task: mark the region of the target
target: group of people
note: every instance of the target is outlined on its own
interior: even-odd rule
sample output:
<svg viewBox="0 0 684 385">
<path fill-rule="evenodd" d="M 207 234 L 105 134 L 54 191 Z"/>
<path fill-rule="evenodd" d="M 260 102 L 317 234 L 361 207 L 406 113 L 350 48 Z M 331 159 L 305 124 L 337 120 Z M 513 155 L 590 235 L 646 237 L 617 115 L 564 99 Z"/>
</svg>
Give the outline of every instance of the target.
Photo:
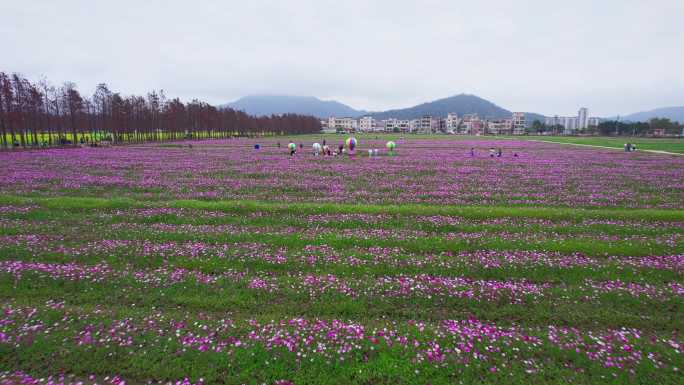
<svg viewBox="0 0 684 385">
<path fill-rule="evenodd" d="M 325 139 L 322 146 L 317 143 L 314 144 L 313 151 L 314 156 L 318 156 L 322 154 L 324 156 L 336 156 L 341 155 L 347 151 L 342 144 L 338 145 L 337 149 L 335 150 L 326 144 Z"/>
<path fill-rule="evenodd" d="M 322 140 L 322 144 L 317 142 L 312 144 L 313 156 L 338 156 L 346 154 L 353 157 L 356 153 L 357 140 L 353 137 L 349 137 L 343 144 L 339 144 L 337 147 L 328 145 L 325 139 Z M 293 142 L 289 142 L 287 145 L 288 150 L 291 157 L 297 154 L 298 149 L 303 150 L 305 144 L 301 143 L 298 145 Z M 396 143 L 392 141 L 388 141 L 385 146 L 388 151 L 388 155 L 393 156 L 395 153 Z M 368 149 L 368 153 L 369 157 L 379 157 L 379 149 Z M 260 145 L 257 144 L 253 147 L 257 150 L 260 149 Z M 277 141 L 276 145 L 279 149 L 281 147 L 281 143 Z"/>
<path fill-rule="evenodd" d="M 368 149 L 368 156 L 371 157 L 377 157 L 379 153 L 379 150 L 377 149 Z"/>
<path fill-rule="evenodd" d="M 489 151 L 489 155 L 491 158 L 496 157 L 502 157 L 503 153 L 502 149 L 500 147 L 495 149 L 494 147 L 490 147 Z M 475 148 L 471 147 L 470 151 L 470 155 L 471 157 L 475 157 Z M 513 156 L 517 158 L 519 154 L 515 153 L 514 154 Z"/>
<path fill-rule="evenodd" d="M 502 156 L 502 150 L 500 147 L 495 150 L 494 147 L 490 147 L 489 152 L 490 157 L 495 157 L 493 156 L 500 157 Z"/>
<path fill-rule="evenodd" d="M 624 148 L 625 152 L 630 152 L 637 151 L 637 146 L 631 143 L 626 143 L 625 145 L 624 143 Z"/>
<path fill-rule="evenodd" d="M 322 145 L 318 143 L 313 143 L 313 152 L 314 156 L 324 155 L 325 156 L 335 156 L 343 154 L 346 150 L 343 144 L 340 144 L 336 150 L 326 144 L 325 138 L 322 142 Z M 297 152 L 297 147 L 299 147 L 299 150 L 303 150 L 305 144 L 301 143 L 297 146 L 294 142 L 290 142 L 288 145 L 290 156 L 294 156 Z M 281 147 L 281 143 L 277 142 L 277 147 L 280 148 Z"/>
<path fill-rule="evenodd" d="M 356 139 L 350 138 L 348 141 L 349 150 L 348 151 L 344 144 L 339 144 L 337 148 L 327 145 L 326 140 L 323 138 L 322 145 L 319 143 L 313 143 L 313 155 L 316 156 L 338 156 L 347 153 L 353 156 L 356 143 Z M 301 151 L 305 147 L 302 142 L 298 146 L 293 142 L 289 142 L 288 147 L 290 156 L 294 156 L 297 152 L 297 146 Z M 503 151 L 501 147 L 497 148 L 491 147 L 489 149 L 489 155 L 491 158 L 503 156 Z M 390 140 L 386 145 L 390 155 L 393 155 L 396 144 Z M 378 149 L 368 149 L 368 153 L 369 157 L 376 157 L 380 154 Z M 625 144 L 625 151 L 636 151 L 636 146 L 629 144 Z M 474 147 L 470 147 L 470 156 L 475 157 L 476 155 Z M 277 147 L 281 148 L 281 143 L 277 142 Z M 255 149 L 259 149 L 261 145 L 255 145 Z M 513 153 L 513 157 L 519 157 L 517 153 Z"/>
</svg>

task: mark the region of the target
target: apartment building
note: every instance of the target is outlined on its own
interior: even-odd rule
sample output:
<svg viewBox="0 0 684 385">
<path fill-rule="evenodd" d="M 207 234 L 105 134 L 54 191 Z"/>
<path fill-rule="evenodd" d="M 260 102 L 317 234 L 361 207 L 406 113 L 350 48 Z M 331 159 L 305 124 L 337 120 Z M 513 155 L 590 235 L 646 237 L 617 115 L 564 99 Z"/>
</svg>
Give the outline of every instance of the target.
<svg viewBox="0 0 684 385">
<path fill-rule="evenodd" d="M 409 121 L 410 132 L 414 133 L 417 132 L 420 126 L 420 119 L 413 119 Z"/>
<path fill-rule="evenodd" d="M 329 119 L 323 119 L 321 120 L 320 121 L 321 125 L 321 129 L 323 133 L 335 133 L 336 131 L 335 127 L 331 128 L 329 126 Z"/>
<path fill-rule="evenodd" d="M 358 127 L 358 122 L 356 119 L 348 117 L 339 118 L 335 117 L 330 117 L 328 120 L 328 129 L 331 130 L 349 132 L 355 132 Z"/>
<path fill-rule="evenodd" d="M 393 118 L 388 119 L 382 120 L 382 124 L 384 127 L 384 131 L 387 132 L 394 132 L 399 130 L 398 120 Z"/>
<path fill-rule="evenodd" d="M 400 132 L 404 133 L 411 132 L 410 124 L 410 120 L 403 120 L 391 118 L 383 121 L 384 131 L 387 132 Z"/>
<path fill-rule="evenodd" d="M 579 109 L 577 116 L 561 117 L 562 116 L 546 117 L 545 120 L 545 125 L 550 126 L 563 126 L 563 134 L 570 135 L 575 134 L 579 130 L 583 130 L 592 127 L 598 126 L 600 122 L 600 118 L 596 117 L 588 117 L 589 112 L 587 108 L 583 107 Z"/>
<path fill-rule="evenodd" d="M 377 131 L 426 134 L 437 133 L 468 134 L 478 135 L 487 133 L 492 134 L 512 134 L 516 135 L 525 134 L 526 124 L 525 114 L 521 112 L 514 112 L 511 118 L 505 119 L 494 119 L 490 120 L 482 119 L 476 114 L 467 114 L 461 117 L 454 113 L 448 113 L 445 119 L 426 115 L 418 119 L 406 120 L 391 118 L 379 121 L 370 116 L 364 116 L 358 119 L 347 117 L 340 118 L 332 116 L 325 120 L 320 120 L 324 132 L 373 132 Z M 571 130 L 577 129 L 577 117 L 555 117 L 546 119 L 547 126 L 559 124 Z M 595 118 L 587 118 L 589 122 Z"/>
<path fill-rule="evenodd" d="M 432 116 L 426 115 L 419 119 L 413 120 L 411 126 L 411 132 L 422 133 L 427 134 L 437 132 L 439 131 L 440 124 L 439 119 L 433 118 Z"/>
<path fill-rule="evenodd" d="M 492 120 L 488 120 L 486 123 L 486 130 L 488 134 L 498 135 L 499 134 L 511 134 L 513 130 L 513 119 L 496 119 Z"/>
<path fill-rule="evenodd" d="M 375 121 L 373 117 L 369 116 L 364 116 L 359 119 L 358 126 L 359 130 L 363 132 L 368 132 L 375 131 Z"/>
<path fill-rule="evenodd" d="M 454 133 L 458 132 L 458 128 L 461 121 L 456 113 L 448 113 L 446 119 L 444 120 L 446 132 L 450 133 Z"/>
<path fill-rule="evenodd" d="M 522 135 L 526 132 L 527 124 L 525 114 L 524 112 L 513 112 L 511 120 L 511 133 L 514 135 Z"/>
<path fill-rule="evenodd" d="M 580 129 L 584 129 L 588 128 L 588 109 L 583 107 L 579 109 L 578 114 L 578 118 L 577 127 Z"/>
<path fill-rule="evenodd" d="M 475 135 L 479 135 L 484 134 L 485 130 L 485 121 L 481 120 L 478 114 L 465 114 L 460 123 L 458 133 L 460 134 Z"/>
</svg>

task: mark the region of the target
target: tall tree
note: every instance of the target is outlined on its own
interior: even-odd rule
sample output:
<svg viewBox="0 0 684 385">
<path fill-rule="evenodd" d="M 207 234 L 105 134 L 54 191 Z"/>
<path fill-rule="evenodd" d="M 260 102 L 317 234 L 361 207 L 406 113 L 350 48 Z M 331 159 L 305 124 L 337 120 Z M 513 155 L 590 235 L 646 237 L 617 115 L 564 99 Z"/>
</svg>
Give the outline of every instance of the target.
<svg viewBox="0 0 684 385">
<path fill-rule="evenodd" d="M 63 99 L 69 119 L 69 123 L 71 128 L 73 145 L 78 145 L 78 134 L 80 130 L 79 121 L 83 108 L 83 99 L 77 89 L 75 84 L 71 82 L 66 82 L 62 87 L 62 91 Z"/>
<path fill-rule="evenodd" d="M 320 123 L 317 118 L 293 114 L 274 115 L 269 117 L 256 117 L 228 108 L 217 108 L 196 98 L 185 104 L 177 98 L 168 101 L 163 90 L 150 92 L 143 96 L 122 96 L 111 91 L 105 83 L 99 84 L 90 98 L 84 98 L 73 83 L 67 82 L 58 88 L 51 86 L 47 79 L 41 79 L 39 83 L 35 84 L 17 74 L 8 75 L 0 71 L 0 143 L 5 147 L 15 143 L 22 146 L 55 143 L 66 144 L 69 139 L 75 146 L 81 141 L 90 143 L 106 138 L 117 142 L 173 140 L 183 137 L 190 138 L 225 138 L 235 136 L 251 136 L 309 133 L 320 132 Z"/>
</svg>

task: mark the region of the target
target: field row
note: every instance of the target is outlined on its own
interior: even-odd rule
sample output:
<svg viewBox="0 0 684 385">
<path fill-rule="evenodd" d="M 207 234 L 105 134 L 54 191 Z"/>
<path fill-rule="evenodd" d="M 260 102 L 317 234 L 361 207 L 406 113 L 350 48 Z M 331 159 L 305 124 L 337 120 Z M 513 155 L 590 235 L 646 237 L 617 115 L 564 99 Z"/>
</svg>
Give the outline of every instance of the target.
<svg viewBox="0 0 684 385">
<path fill-rule="evenodd" d="M 73 195 L 146 199 L 239 199 L 297 202 L 378 203 L 422 203 L 433 204 L 592 207 L 683 208 L 684 176 L 684 157 L 640 153 L 634 154 L 514 140 L 501 141 L 473 140 L 399 140 L 396 156 L 317 157 L 304 150 L 291 158 L 285 149 L 276 147 L 276 139 L 255 140 L 239 139 L 196 143 L 193 147 L 146 146 L 119 148 L 54 149 L 37 152 L 20 152 L 0 153 L 0 160 L 8 171 L 0 176 L 2 192 L 24 196 Z M 371 139 L 359 144 L 359 149 L 384 147 L 384 141 Z M 505 155 L 500 158 L 487 156 L 489 147 L 504 147 Z M 259 142 L 261 150 L 252 149 Z"/>
<path fill-rule="evenodd" d="M 240 309 L 242 316 L 258 311 L 291 316 L 335 316 L 343 313 L 353 318 L 389 317 L 396 320 L 419 316 L 436 320 L 473 314 L 502 323 L 514 318 L 528 325 L 558 324 L 602 328 L 630 325 L 655 332 L 680 329 L 680 321 L 673 317 L 684 305 L 684 256 L 680 221 L 620 219 L 606 220 L 610 212 L 593 211 L 590 218 L 572 221 L 563 217 L 544 219 L 523 216 L 482 219 L 477 216 L 409 216 L 383 213 L 345 214 L 350 222 L 364 224 L 349 234 L 333 220 L 334 214 L 312 214 L 291 208 L 284 216 L 280 211 L 248 210 L 242 208 L 219 210 L 155 207 L 123 210 L 119 208 L 87 208 L 90 200 L 66 210 L 54 208 L 37 199 L 30 205 L 4 206 L 1 215 L 0 272 L 7 277 L 7 297 L 31 303 L 48 300 L 53 291 L 68 293 L 71 301 L 87 307 L 118 298 L 125 307 L 131 296 L 147 306 L 196 306 L 199 311 L 216 312 L 226 308 Z M 572 223 L 577 234 L 538 231 L 531 237 L 525 232 L 511 232 L 513 238 L 504 237 L 500 227 L 554 226 L 559 223 Z M 435 231 L 405 236 L 413 224 L 423 221 Z M 594 244 L 595 254 L 548 250 L 553 245 L 571 250 Z M 454 237 L 448 226 L 464 226 L 465 231 Z M 553 309 L 572 309 L 566 314 L 554 314 Z M 667 253 L 644 254 L 654 248 Z M 599 305 L 605 312 L 592 310 Z M 126 293 L 121 298 L 112 292 Z"/>
<path fill-rule="evenodd" d="M 5 303 L 1 320 L 0 351 L 14 367 L 30 370 L 41 356 L 57 365 L 71 365 L 78 359 L 80 371 L 120 373 L 124 367 L 122 377 L 136 380 L 153 376 L 180 378 L 185 375 L 210 383 L 266 382 L 278 383 L 285 377 L 294 382 L 320 381 L 319 375 L 326 372 L 331 380 L 343 378 L 358 382 L 379 380 L 413 382 L 429 377 L 436 383 L 475 382 L 485 378 L 519 384 L 536 377 L 551 382 L 559 379 L 598 382 L 642 382 L 675 383 L 680 376 L 684 348 L 680 342 L 667 335 L 656 337 L 632 328 L 609 329 L 601 331 L 583 331 L 577 328 L 552 326 L 533 328 L 515 325 L 507 326 L 471 318 L 430 323 L 409 320 L 402 322 L 379 320 L 368 324 L 344 320 L 294 317 L 275 320 L 255 319 L 234 319 L 228 314 L 220 316 L 178 312 L 169 314 L 158 310 L 140 311 L 134 307 L 124 315 L 113 312 L 107 306 L 97 306 L 89 311 L 72 307 L 63 301 L 48 301 L 35 307 Z M 63 351 L 59 358 L 49 357 L 45 347 Z"/>
</svg>

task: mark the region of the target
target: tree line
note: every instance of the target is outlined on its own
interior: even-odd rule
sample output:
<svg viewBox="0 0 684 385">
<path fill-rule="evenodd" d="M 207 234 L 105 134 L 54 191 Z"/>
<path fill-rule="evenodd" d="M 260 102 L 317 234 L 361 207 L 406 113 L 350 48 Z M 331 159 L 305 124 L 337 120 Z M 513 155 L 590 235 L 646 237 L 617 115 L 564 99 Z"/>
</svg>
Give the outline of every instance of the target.
<svg viewBox="0 0 684 385">
<path fill-rule="evenodd" d="M 226 138 L 240 136 L 291 135 L 321 132 L 321 123 L 316 117 L 293 114 L 288 114 L 257 117 L 228 108 L 219 108 L 196 99 L 186 103 L 177 98 L 168 100 L 163 90 L 154 90 L 143 96 L 125 96 L 112 90 L 104 83 L 98 85 L 90 97 L 81 94 L 74 83 L 66 82 L 56 87 L 44 79 L 36 83 L 32 82 L 18 74 L 9 74 L 0 71 L 0 147 L 42 147 L 72 145 L 139 142 L 188 139 Z"/>
<path fill-rule="evenodd" d="M 652 136 L 675 135 L 681 135 L 684 125 L 672 121 L 668 118 L 653 118 L 646 122 L 626 122 L 614 120 L 601 122 L 597 128 L 597 132 L 601 135 L 638 136 Z"/>
<path fill-rule="evenodd" d="M 653 118 L 647 122 L 630 122 L 615 120 L 608 120 L 600 122 L 597 126 L 592 126 L 576 131 L 579 134 L 609 136 L 676 136 L 684 134 L 684 125 L 666 118 Z M 530 132 L 540 134 L 547 133 L 561 135 L 564 131 L 564 127 L 560 125 L 547 125 L 536 119 L 530 128 Z"/>
</svg>

